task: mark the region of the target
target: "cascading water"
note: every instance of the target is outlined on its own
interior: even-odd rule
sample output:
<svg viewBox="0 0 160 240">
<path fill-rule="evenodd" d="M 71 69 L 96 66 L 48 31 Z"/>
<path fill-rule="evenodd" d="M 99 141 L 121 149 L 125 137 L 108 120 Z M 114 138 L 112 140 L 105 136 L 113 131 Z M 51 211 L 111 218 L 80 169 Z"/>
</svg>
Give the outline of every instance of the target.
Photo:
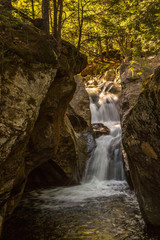
<svg viewBox="0 0 160 240">
<path fill-rule="evenodd" d="M 90 97 L 90 106 L 92 117 L 92 123 L 102 123 L 110 129 L 110 135 L 104 135 L 96 139 L 97 146 L 93 156 L 89 161 L 87 167 L 84 182 L 90 181 L 95 178 L 100 181 L 107 180 L 124 180 L 124 174 L 122 161 L 121 150 L 121 133 L 118 104 L 118 100 L 117 96 L 110 93 L 105 94 L 103 90 L 99 97 L 97 104 Z"/>
<path fill-rule="evenodd" d="M 92 123 L 102 123 L 110 129 L 110 134 L 101 136 L 96 139 L 97 146 L 92 156 L 89 160 L 86 169 L 84 177 L 80 185 L 71 187 L 59 188 L 47 190 L 42 191 L 37 193 L 35 192 L 33 193 L 34 197 L 42 200 L 44 204 L 40 204 L 45 208 L 53 208 L 70 207 L 77 204 L 81 202 L 86 202 L 87 199 L 94 199 L 98 197 L 107 197 L 121 194 L 125 194 L 126 185 L 126 181 L 121 181 L 124 180 L 124 175 L 121 152 L 121 133 L 119 113 L 118 104 L 118 99 L 115 95 L 108 93 L 106 94 L 102 91 L 98 98 L 99 99 L 96 104 L 91 97 L 90 105 L 92 117 Z"/>
<path fill-rule="evenodd" d="M 102 92 L 98 98 L 99 100 L 92 99 L 90 104 L 92 115 L 92 123 L 98 123 L 103 124 L 110 129 L 110 135 L 102 135 L 96 139 L 97 146 L 93 155 L 89 160 L 86 169 L 85 175 L 81 185 L 69 187 L 63 187 L 32 192 L 23 200 L 22 205 L 13 220 L 10 224 L 10 228 L 6 227 L 5 238 L 2 240 L 29 239 L 68 239 L 72 240 L 79 239 L 88 239 L 92 240 L 103 239 L 122 239 L 131 240 L 138 239 L 153 240 L 143 235 L 143 223 L 141 219 L 136 200 L 127 187 L 126 181 L 124 181 L 124 175 L 121 156 L 121 131 L 119 117 L 118 100 L 115 95 L 108 93 Z M 11 232 L 16 229 L 15 238 L 7 232 Z M 21 222 L 21 228 L 18 227 L 17 222 Z M 33 207 L 39 211 L 33 211 Z"/>
</svg>

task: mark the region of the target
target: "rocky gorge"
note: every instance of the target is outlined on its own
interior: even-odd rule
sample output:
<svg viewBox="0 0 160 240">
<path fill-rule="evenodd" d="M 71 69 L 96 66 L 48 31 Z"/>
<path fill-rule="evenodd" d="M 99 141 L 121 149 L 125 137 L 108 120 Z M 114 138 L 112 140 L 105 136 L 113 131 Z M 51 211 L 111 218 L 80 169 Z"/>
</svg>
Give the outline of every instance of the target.
<svg viewBox="0 0 160 240">
<path fill-rule="evenodd" d="M 78 53 L 75 47 L 63 40 L 61 49 L 57 51 L 56 42 L 51 38 L 46 39 L 43 34 L 30 23 L 12 15 L 2 9 L 2 13 L 0 17 L 0 31 L 3 38 L 1 41 L 1 51 L 2 55 L 0 72 L 1 104 L 0 133 L 1 153 L 0 167 L 1 171 L 0 178 L 0 226 L 2 226 L 4 219 L 8 218 L 18 204 L 22 196 L 26 183 L 28 188 L 45 185 L 64 185 L 70 182 L 79 182 L 90 152 L 94 146 L 94 140 L 90 132 L 91 127 L 90 122 L 90 114 L 74 109 L 74 101 L 70 102 L 76 89 L 76 83 L 73 76 L 78 73 L 86 66 L 87 62 L 86 57 Z M 87 96 L 78 102 L 82 105 L 87 104 L 89 110 L 89 100 Z M 80 156 L 84 160 L 79 162 Z M 79 88 L 83 88 L 79 82 Z M 73 122 L 75 117 L 77 122 Z M 90 140 L 90 146 L 87 145 Z M 71 121 L 74 123 L 72 127 Z"/>
<path fill-rule="evenodd" d="M 159 230 L 160 220 L 159 194 L 160 186 L 159 175 L 160 171 L 159 156 L 159 83 L 160 71 L 159 66 L 160 56 L 152 57 L 145 59 L 139 59 L 122 64 L 119 69 L 110 69 L 101 76 L 83 76 L 78 75 L 87 65 L 86 56 L 78 52 L 76 47 L 63 40 L 60 47 L 52 36 L 47 37 L 32 24 L 2 10 L 0 18 L 0 32 L 3 37 L 0 41 L 0 49 L 1 53 L 0 66 L 1 111 L 0 126 L 1 145 L 0 168 L 0 229 L 5 225 L 4 239 L 17 239 L 17 236 L 27 239 L 29 233 L 27 228 L 32 229 L 33 233 L 30 239 L 45 239 L 40 229 L 40 236 L 35 234 L 38 226 L 39 230 L 43 224 L 43 220 L 47 222 L 48 216 L 50 225 L 47 230 L 48 237 L 53 230 L 54 234 L 46 239 L 62 239 L 66 236 L 70 239 L 76 239 L 73 237 L 96 239 L 100 236 L 98 228 L 103 229 L 101 236 L 105 239 L 150 239 L 143 232 L 144 223 L 134 196 L 130 191 L 124 180 L 124 175 L 121 158 L 122 151 L 127 182 L 135 191 L 143 218 L 148 226 Z M 105 171 L 106 163 L 100 166 L 104 176 L 100 182 L 94 179 L 99 177 L 98 166 L 94 162 L 93 153 L 101 155 L 104 149 L 106 153 L 102 160 L 108 159 L 107 166 Z M 61 215 L 66 219 L 71 214 L 71 222 L 70 227 L 72 234 L 68 232 L 68 225 L 61 234 L 58 226 L 63 226 L 63 219 Z M 54 210 L 38 210 L 31 210 L 33 205 L 42 202 Z M 16 235 L 15 230 L 20 219 L 28 224 L 26 229 L 23 225 L 21 235 Z M 75 203 L 66 209 L 66 198 L 72 201 L 69 197 L 80 201 L 77 208 Z M 94 228 L 90 226 L 90 217 L 94 217 L 98 215 L 99 223 L 92 221 Z M 119 113 L 121 109 L 122 140 L 123 148 L 121 148 L 121 130 L 119 122 Z M 85 174 L 90 174 L 86 181 L 79 185 Z M 75 235 L 72 228 L 77 228 L 77 221 L 80 232 Z M 34 192 L 35 189 L 51 189 L 44 192 Z M 73 188 L 54 188 L 59 186 L 73 186 Z M 7 229 L 10 229 L 14 237 L 7 235 Z M 90 164 L 92 168 L 91 175 L 86 166 Z M 29 212 L 29 218 L 33 218 L 33 222 L 23 214 Z M 28 207 L 23 203 L 27 198 L 29 203 Z M 71 206 L 76 213 L 75 222 Z M 91 232 L 85 232 L 87 228 L 91 228 Z M 119 164 L 118 171 L 114 164 Z M 28 195 L 32 189 L 31 195 L 29 200 Z M 106 177 L 112 182 L 106 182 Z M 113 180 L 121 181 L 116 184 Z M 13 215 L 9 224 L 8 219 Z M 23 201 L 20 202 L 25 191 Z M 41 220 L 36 221 L 39 215 Z M 92 125 L 90 107 L 92 112 Z M 97 151 L 96 144 L 100 147 Z M 13 213 L 18 205 L 18 210 Z M 120 96 L 120 108 L 118 98 Z M 121 215 L 125 212 L 125 218 Z M 56 222 L 50 227 L 56 218 Z M 26 232 L 26 238 L 22 235 Z M 93 212 L 92 203 L 95 207 Z M 37 225 L 32 223 L 38 221 Z M 92 195 L 92 199 L 87 193 Z M 87 199 L 86 203 L 83 198 Z"/>
<path fill-rule="evenodd" d="M 160 210 L 159 206 L 160 198 L 159 192 L 160 188 L 159 173 L 160 169 L 159 156 L 159 99 L 159 87 L 160 69 L 159 67 L 160 59 L 159 55 L 154 57 L 150 57 L 146 60 L 142 59 L 122 65 L 120 69 L 122 86 L 121 104 L 122 116 L 122 140 L 125 151 L 124 156 L 125 162 L 129 163 L 131 179 L 138 199 L 141 211 L 147 225 L 159 229 L 160 223 Z M 135 70 L 131 70 L 131 64 L 134 69 Z"/>
</svg>

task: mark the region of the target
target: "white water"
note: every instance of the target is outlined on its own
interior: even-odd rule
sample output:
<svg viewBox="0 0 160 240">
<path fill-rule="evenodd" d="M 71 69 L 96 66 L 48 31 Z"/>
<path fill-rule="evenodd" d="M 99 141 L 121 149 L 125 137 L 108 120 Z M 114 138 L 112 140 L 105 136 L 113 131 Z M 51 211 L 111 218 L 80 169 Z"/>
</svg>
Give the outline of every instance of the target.
<svg viewBox="0 0 160 240">
<path fill-rule="evenodd" d="M 97 146 L 94 155 L 94 157 L 89 160 L 86 172 L 84 181 L 89 181 L 96 177 L 99 181 L 108 180 L 124 180 L 124 174 L 122 161 L 121 150 L 121 131 L 119 115 L 118 108 L 118 99 L 115 95 L 108 93 L 101 92 L 99 99 L 98 104 L 93 103 L 92 99 L 90 100 L 91 104 L 90 105 L 92 116 L 92 123 L 102 123 L 110 129 L 110 135 L 104 135 L 100 137 L 96 140 Z"/>
<path fill-rule="evenodd" d="M 31 196 L 37 198 L 42 201 L 41 206 L 43 208 L 54 208 L 54 209 L 66 207 L 72 207 L 73 205 L 86 204 L 88 199 L 95 201 L 97 197 L 109 197 L 115 195 L 126 194 L 125 190 L 127 185 L 124 179 L 124 175 L 122 163 L 121 150 L 121 132 L 119 116 L 117 98 L 115 95 L 111 94 L 104 95 L 103 91 L 99 97 L 99 101 L 96 106 L 91 100 L 90 106 L 92 115 L 92 123 L 102 123 L 110 128 L 110 135 L 104 135 L 96 139 L 97 146 L 95 150 L 94 154 L 89 160 L 86 169 L 85 175 L 81 185 L 70 187 L 52 189 L 48 190 L 44 190 L 40 192 L 33 192 Z"/>
</svg>

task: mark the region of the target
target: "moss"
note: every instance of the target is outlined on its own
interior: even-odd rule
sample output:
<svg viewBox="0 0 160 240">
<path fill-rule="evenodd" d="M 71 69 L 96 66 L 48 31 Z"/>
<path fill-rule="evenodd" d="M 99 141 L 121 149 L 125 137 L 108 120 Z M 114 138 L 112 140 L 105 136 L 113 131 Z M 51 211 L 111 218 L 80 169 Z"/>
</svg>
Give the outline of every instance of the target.
<svg viewBox="0 0 160 240">
<path fill-rule="evenodd" d="M 0 53 L 2 57 L 0 61 L 0 68 L 1 72 L 5 71 L 8 67 L 8 65 L 16 62 L 20 63 L 24 62 L 25 63 L 42 63 L 54 65 L 54 68 L 57 64 L 57 57 L 54 51 L 55 43 L 46 38 L 46 36 L 40 32 L 40 30 L 33 26 L 33 24 L 29 22 L 23 21 L 20 18 L 16 17 L 9 12 L 5 11 L 1 11 L 0 18 Z"/>
</svg>

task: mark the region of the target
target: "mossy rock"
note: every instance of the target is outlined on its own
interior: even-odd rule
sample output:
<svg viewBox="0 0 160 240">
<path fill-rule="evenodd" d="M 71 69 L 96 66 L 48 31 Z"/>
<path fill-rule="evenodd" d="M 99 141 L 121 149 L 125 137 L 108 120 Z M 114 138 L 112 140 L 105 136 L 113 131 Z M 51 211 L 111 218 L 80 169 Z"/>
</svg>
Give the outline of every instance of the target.
<svg viewBox="0 0 160 240">
<path fill-rule="evenodd" d="M 14 11 L 6 11 L 2 10 L 0 14 L 0 36 L 1 34 L 0 43 L 0 53 L 2 57 L 0 61 L 0 69 L 4 71 L 7 67 L 7 63 L 11 64 L 13 61 L 14 65 L 16 61 L 18 63 L 24 62 L 22 63 L 41 63 L 50 64 L 56 66 L 57 62 L 57 57 L 55 51 L 54 51 L 56 43 L 51 39 L 47 38 L 42 32 L 31 23 L 27 21 L 21 19 L 21 17 L 17 18 L 17 14 L 15 15 Z"/>
</svg>

